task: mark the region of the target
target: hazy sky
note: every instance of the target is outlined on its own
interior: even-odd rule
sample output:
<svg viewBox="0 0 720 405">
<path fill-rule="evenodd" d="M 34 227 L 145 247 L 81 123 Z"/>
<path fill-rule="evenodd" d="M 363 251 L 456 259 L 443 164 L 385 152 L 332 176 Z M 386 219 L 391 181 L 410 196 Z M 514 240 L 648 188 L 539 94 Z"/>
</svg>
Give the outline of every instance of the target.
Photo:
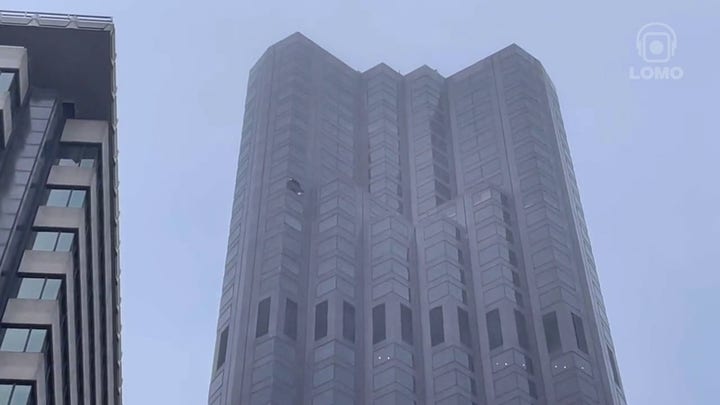
<svg viewBox="0 0 720 405">
<path fill-rule="evenodd" d="M 425 63 L 447 76 L 515 41 L 542 61 L 557 87 L 628 401 L 632 405 L 717 405 L 717 377 L 720 360 L 720 267 L 716 256 L 720 239 L 719 191 L 720 143 L 718 127 L 720 84 L 720 3 L 712 0 L 636 1 L 394 1 L 390 0 L 280 1 L 1 0 L 0 8 L 114 16 L 117 30 L 119 123 L 124 400 L 129 405 L 161 404 L 198 405 L 206 403 L 241 127 L 248 69 L 269 45 L 298 30 L 355 68 L 365 70 L 383 61 L 404 74 Z M 682 68 L 685 76 L 679 80 L 630 80 L 629 69 L 645 66 L 636 49 L 636 33 L 642 25 L 658 21 L 672 25 L 678 37 L 675 57 L 665 66 Z"/>
</svg>

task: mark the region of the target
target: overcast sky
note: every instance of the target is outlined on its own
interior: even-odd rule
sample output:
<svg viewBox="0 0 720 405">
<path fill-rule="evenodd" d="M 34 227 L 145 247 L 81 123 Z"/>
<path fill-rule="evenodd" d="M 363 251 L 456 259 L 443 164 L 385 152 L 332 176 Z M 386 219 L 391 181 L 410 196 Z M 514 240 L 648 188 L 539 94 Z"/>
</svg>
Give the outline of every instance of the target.
<svg viewBox="0 0 720 405">
<path fill-rule="evenodd" d="M 382 61 L 405 74 L 425 63 L 447 76 L 515 41 L 543 62 L 558 91 L 628 401 L 632 405 L 717 405 L 717 378 L 720 361 L 720 270 L 717 258 L 720 230 L 718 177 L 720 173 L 719 78 L 720 3 L 712 0 L 637 1 L 457 1 L 388 0 L 280 1 L 1 0 L 0 8 L 114 16 L 117 30 L 119 123 L 124 400 L 129 405 L 159 404 L 198 405 L 206 403 L 241 127 L 248 69 L 269 45 L 298 30 L 355 68 L 363 71 Z M 650 22 L 666 22 L 678 35 L 676 55 L 664 66 L 681 68 L 685 75 L 679 80 L 631 80 L 629 69 L 647 66 L 636 50 L 637 29 Z"/>
</svg>

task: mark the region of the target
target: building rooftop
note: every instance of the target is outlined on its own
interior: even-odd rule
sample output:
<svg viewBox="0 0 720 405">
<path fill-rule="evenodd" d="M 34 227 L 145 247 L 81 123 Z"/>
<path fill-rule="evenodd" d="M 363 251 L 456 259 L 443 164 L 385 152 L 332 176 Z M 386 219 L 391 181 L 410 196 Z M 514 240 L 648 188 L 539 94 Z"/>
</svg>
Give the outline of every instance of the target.
<svg viewBox="0 0 720 405">
<path fill-rule="evenodd" d="M 114 25 L 111 18 L 92 16 L 29 12 L 6 11 L 0 10 L 0 45 L 21 46 L 27 48 L 28 56 L 29 80 L 33 87 L 47 88 L 59 91 L 63 98 L 75 103 L 76 117 L 82 119 L 96 119 L 115 122 L 115 70 Z"/>
</svg>

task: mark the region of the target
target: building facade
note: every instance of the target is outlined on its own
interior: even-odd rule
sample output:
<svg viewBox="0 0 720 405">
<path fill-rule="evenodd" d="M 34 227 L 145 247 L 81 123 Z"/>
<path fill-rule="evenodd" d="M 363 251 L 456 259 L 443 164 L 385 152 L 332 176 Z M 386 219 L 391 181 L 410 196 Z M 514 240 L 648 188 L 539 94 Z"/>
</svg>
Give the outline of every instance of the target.
<svg viewBox="0 0 720 405">
<path fill-rule="evenodd" d="M 210 405 L 265 404 L 483 404 L 487 405 L 626 404 L 555 90 L 539 61 L 514 44 L 446 78 L 426 65 L 404 76 L 383 64 L 364 72 L 354 70 L 297 32 L 269 48 L 250 72 L 209 396 Z"/>
<path fill-rule="evenodd" d="M 0 396 L 0 405 L 121 405 L 121 394 L 118 235 L 116 115 L 115 111 L 114 26 L 110 18 L 0 11 Z"/>
</svg>

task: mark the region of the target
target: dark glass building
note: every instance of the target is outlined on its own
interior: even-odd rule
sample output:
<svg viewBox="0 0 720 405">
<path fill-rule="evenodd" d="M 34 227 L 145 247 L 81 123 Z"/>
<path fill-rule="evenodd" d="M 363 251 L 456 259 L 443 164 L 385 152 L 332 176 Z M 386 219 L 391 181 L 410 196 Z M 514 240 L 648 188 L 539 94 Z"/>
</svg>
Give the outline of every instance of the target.
<svg viewBox="0 0 720 405">
<path fill-rule="evenodd" d="M 266 404 L 348 404 L 623 405 L 625 400 L 556 93 L 541 63 L 514 44 L 446 78 L 426 65 L 403 76 L 383 63 L 365 72 L 354 70 L 298 33 L 270 47 L 250 71 L 209 398 L 209 405 Z"/>
<path fill-rule="evenodd" d="M 0 405 L 121 405 L 119 268 L 118 263 L 117 149 L 115 108 L 114 27 L 110 18 L 0 11 Z"/>
</svg>

